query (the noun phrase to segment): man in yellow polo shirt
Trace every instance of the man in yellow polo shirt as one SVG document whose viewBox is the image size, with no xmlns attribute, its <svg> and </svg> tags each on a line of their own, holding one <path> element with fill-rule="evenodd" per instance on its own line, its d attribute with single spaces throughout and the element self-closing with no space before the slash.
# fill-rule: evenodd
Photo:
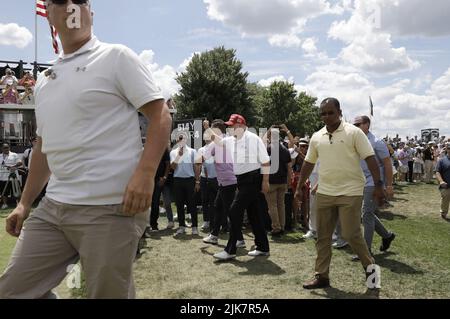
<svg viewBox="0 0 450 319">
<path fill-rule="evenodd" d="M 299 198 L 301 188 L 311 174 L 316 162 L 320 159 L 319 176 L 319 186 L 316 197 L 317 225 L 318 238 L 316 243 L 317 255 L 315 270 L 315 276 L 313 280 L 302 285 L 306 289 L 312 289 L 325 288 L 329 286 L 329 268 L 332 254 L 331 249 L 332 235 L 339 218 L 341 224 L 343 238 L 348 241 L 354 251 L 359 257 L 366 272 L 366 279 L 370 273 L 369 266 L 374 264 L 374 260 L 370 254 L 361 232 L 361 218 L 360 214 L 362 205 L 365 180 L 360 164 L 361 159 L 366 160 L 369 169 L 374 179 L 376 187 L 374 197 L 377 202 L 381 203 L 384 198 L 383 185 L 373 149 L 366 135 L 356 127 L 342 120 L 342 113 L 339 101 L 334 98 L 327 98 L 321 104 L 320 109 L 321 119 L 327 126 L 315 133 L 311 139 L 308 153 L 301 171 L 295 198 Z"/>
</svg>

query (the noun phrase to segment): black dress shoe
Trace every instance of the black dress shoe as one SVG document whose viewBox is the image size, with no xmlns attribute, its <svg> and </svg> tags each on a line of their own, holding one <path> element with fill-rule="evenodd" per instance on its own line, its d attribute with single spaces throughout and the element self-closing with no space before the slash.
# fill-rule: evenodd
<svg viewBox="0 0 450 319">
<path fill-rule="evenodd" d="M 330 282 L 328 278 L 325 278 L 320 275 L 321 274 L 316 274 L 313 280 L 312 280 L 308 282 L 303 285 L 303 288 L 308 290 L 319 289 L 330 287 Z"/>
<path fill-rule="evenodd" d="M 390 237 L 385 239 L 383 237 L 382 241 L 382 245 L 380 247 L 380 251 L 382 251 L 383 252 L 388 250 L 389 249 L 392 242 L 395 238 L 396 236 L 393 232 Z"/>
</svg>

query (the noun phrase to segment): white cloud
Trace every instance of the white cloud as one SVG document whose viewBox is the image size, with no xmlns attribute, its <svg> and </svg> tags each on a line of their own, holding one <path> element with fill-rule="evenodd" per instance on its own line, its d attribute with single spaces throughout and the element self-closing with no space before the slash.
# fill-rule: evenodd
<svg viewBox="0 0 450 319">
<path fill-rule="evenodd" d="M 244 1 L 240 0 L 203 0 L 207 7 L 208 16 L 212 19 L 222 22 L 225 25 L 236 29 L 244 36 L 266 37 L 272 46 L 288 48 L 292 47 L 296 48 L 301 46 L 301 40 L 299 36 L 303 31 L 306 24 L 309 20 L 321 15 L 328 14 L 334 14 L 342 12 L 342 8 L 334 7 L 326 0 L 248 0 Z"/>
<path fill-rule="evenodd" d="M 260 80 L 258 83 L 260 86 L 265 87 L 269 87 L 272 83 L 277 82 L 287 82 L 294 83 L 294 79 L 293 77 L 289 77 L 289 79 L 287 79 L 282 75 L 277 75 L 279 76 L 274 76 L 267 79 Z"/>
<path fill-rule="evenodd" d="M 300 47 L 302 43 L 301 39 L 296 35 L 294 34 L 285 34 L 287 35 L 282 34 L 278 34 L 270 37 L 268 41 L 269 41 L 270 45 L 276 47 L 280 47 L 289 48 Z"/>
<path fill-rule="evenodd" d="M 433 0 L 431 3 L 423 0 L 370 0 L 379 8 L 380 22 L 380 28 L 395 35 L 406 36 L 415 36 L 419 35 L 424 37 L 450 35 L 450 21 L 449 17 L 450 11 L 450 1 L 446 0 Z M 371 13 L 366 12 L 366 16 Z"/>
<path fill-rule="evenodd" d="M 338 98 L 341 102 L 345 117 L 349 120 L 356 116 L 369 113 L 369 95 L 374 101 L 374 131 L 379 135 L 383 136 L 388 133 L 392 136 L 398 133 L 403 137 L 408 136 L 420 135 L 420 130 L 425 128 L 436 127 L 441 129 L 441 134 L 450 136 L 449 116 L 450 110 L 450 95 L 447 93 L 450 87 L 450 69 L 441 77 L 432 82 L 428 91 L 423 94 L 414 94 L 409 92 L 413 80 L 407 79 L 400 79 L 386 86 L 378 86 L 353 68 L 330 64 L 319 68 L 315 72 L 308 76 L 302 85 L 297 85 L 296 89 L 317 97 L 320 101 L 331 96 Z"/>
<path fill-rule="evenodd" d="M 450 67 L 445 74 L 432 83 L 430 90 L 426 93 L 443 99 L 450 99 Z"/>
<path fill-rule="evenodd" d="M 171 66 L 167 65 L 161 67 L 154 61 L 155 57 L 155 54 L 153 50 L 145 50 L 140 53 L 139 57 L 149 68 L 151 70 L 155 80 L 161 88 L 164 98 L 168 99 L 173 95 L 178 92 L 180 88 L 179 84 L 175 80 L 177 76 L 177 69 Z M 180 64 L 179 70 L 182 66 Z"/>
<path fill-rule="evenodd" d="M 15 23 L 4 24 L 0 23 L 0 45 L 11 46 L 15 46 L 22 49 L 29 45 L 32 41 L 33 37 L 32 33 L 26 28 L 22 27 Z"/>
<path fill-rule="evenodd" d="M 192 59 L 196 54 L 200 54 L 200 52 L 195 52 L 193 53 L 192 53 L 190 57 L 186 58 L 181 64 L 179 67 L 179 71 L 181 72 L 185 72 L 187 67 L 192 60 Z"/>
<path fill-rule="evenodd" d="M 329 3 L 325 0 L 267 0 L 263 1 L 257 0 L 204 0 L 207 6 L 208 16 L 212 19 L 220 21 L 226 25 L 238 28 L 241 33 L 251 35 L 286 34 L 300 25 L 304 25 L 304 20 L 326 13 L 331 11 Z"/>
<path fill-rule="evenodd" d="M 378 0 L 369 0 L 365 2 L 361 0 L 355 0 L 355 8 L 350 19 L 346 21 L 334 22 L 331 27 L 328 33 L 329 37 L 336 40 L 341 40 L 347 46 L 343 48 L 339 56 L 345 63 L 352 65 L 364 71 L 379 73 L 398 73 L 404 71 L 410 71 L 418 68 L 420 63 L 410 58 L 404 47 L 395 48 L 392 42 L 392 38 L 389 33 L 380 31 L 378 28 L 380 22 L 377 16 L 369 15 L 368 3 Z"/>
</svg>

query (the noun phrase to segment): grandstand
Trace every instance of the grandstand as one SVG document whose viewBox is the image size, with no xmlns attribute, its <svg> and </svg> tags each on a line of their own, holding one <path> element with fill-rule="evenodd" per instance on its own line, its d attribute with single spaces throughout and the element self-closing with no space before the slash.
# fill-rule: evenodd
<svg viewBox="0 0 450 319">
<path fill-rule="evenodd" d="M 9 143 L 13 152 L 22 153 L 26 147 L 27 148 L 30 143 L 31 138 L 35 135 L 36 126 L 35 115 L 34 111 L 35 107 L 33 104 L 29 105 L 15 104 L 7 104 L 3 103 L 3 99 L 0 99 L 0 141 Z M 6 61 L 0 60 L 0 79 L 4 77 L 7 69 L 11 69 L 14 75 L 17 79 L 21 79 L 24 75 L 26 71 L 31 71 L 35 79 L 39 73 L 44 71 L 52 65 L 37 63 L 29 63 L 21 60 L 19 61 Z M 14 86 L 20 94 L 25 91 L 25 87 L 21 86 Z M 6 85 L 0 83 L 0 92 L 2 92 Z"/>
</svg>

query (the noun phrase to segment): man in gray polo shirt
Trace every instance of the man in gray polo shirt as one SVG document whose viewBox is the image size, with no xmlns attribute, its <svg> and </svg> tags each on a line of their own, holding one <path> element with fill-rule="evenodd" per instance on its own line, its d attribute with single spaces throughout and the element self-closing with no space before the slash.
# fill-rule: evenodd
<svg viewBox="0 0 450 319">
<path fill-rule="evenodd" d="M 81 25 L 70 28 L 66 22 L 68 3 L 60 4 L 50 0 L 47 2 L 48 20 L 57 29 L 64 51 L 51 69 L 40 76 L 36 88 L 37 145 L 33 152 L 33 158 L 27 183 L 19 205 L 6 220 L 6 229 L 8 233 L 19 238 L 6 271 L 0 279 L 0 298 L 20 298 L 33 299 L 54 297 L 51 291 L 66 277 L 68 269 L 80 260 L 85 277 L 88 298 L 131 298 L 135 297 L 132 268 L 137 246 L 146 226 L 154 185 L 154 178 L 160 160 L 166 147 L 171 127 L 171 117 L 160 91 L 148 69 L 134 52 L 124 46 L 101 43 L 92 34 L 92 13 L 89 1 L 78 3 Z M 150 120 L 146 143 L 143 150 L 137 109 Z M 31 205 L 48 180 L 47 195 L 30 215 Z"/>
<path fill-rule="evenodd" d="M 364 237 L 371 255 L 373 250 L 371 250 L 374 232 L 382 237 L 382 244 L 379 251 L 387 251 L 396 236 L 394 233 L 388 231 L 377 216 L 376 212 L 378 205 L 374 199 L 373 195 L 375 188 L 374 179 L 366 163 L 363 159 L 361 165 L 366 179 L 366 183 L 364 188 L 363 211 L 362 218 L 364 229 Z M 385 143 L 370 132 L 371 119 L 367 116 L 359 116 L 354 119 L 353 124 L 361 129 L 367 136 L 375 152 L 375 158 L 380 170 L 380 177 L 384 184 L 385 192 L 390 200 L 393 196 L 393 174 L 389 151 Z M 354 255 L 352 260 L 359 260 L 358 256 Z"/>
<path fill-rule="evenodd" d="M 446 146 L 446 156 L 445 156 L 439 160 L 437 165 L 436 172 L 436 176 L 438 180 L 440 186 L 439 187 L 441 194 L 442 199 L 441 202 L 441 216 L 443 219 L 447 219 L 449 209 L 450 199 L 450 146 L 449 142 Z"/>
</svg>

